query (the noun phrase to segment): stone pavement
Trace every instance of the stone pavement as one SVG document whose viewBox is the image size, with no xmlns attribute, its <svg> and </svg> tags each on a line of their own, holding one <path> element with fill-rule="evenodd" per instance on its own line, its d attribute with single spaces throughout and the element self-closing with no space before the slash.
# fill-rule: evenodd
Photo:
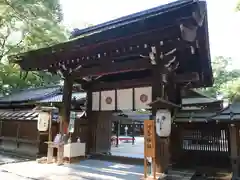
<svg viewBox="0 0 240 180">
<path fill-rule="evenodd" d="M 52 164 L 37 164 L 35 161 L 1 165 L 0 168 L 0 177 L 9 177 L 5 179 L 10 179 L 15 180 L 15 178 L 22 180 L 22 179 L 47 180 L 139 180 L 143 175 L 143 166 L 131 165 L 122 164 L 96 160 L 86 160 L 81 162 L 78 164 L 74 164 L 59 166 Z"/>
<path fill-rule="evenodd" d="M 36 180 L 137 180 L 142 179 L 144 170 L 143 165 L 130 165 L 121 163 L 117 163 L 106 161 L 96 160 L 90 159 L 81 161 L 77 164 L 69 164 L 61 166 L 58 166 L 54 164 L 39 164 L 34 161 L 22 162 L 24 159 L 8 156 L 0 155 L 0 180 L 25 180 L 29 179 Z M 137 138 L 135 146 L 130 143 L 121 143 L 119 148 L 112 147 L 112 153 L 113 155 L 139 158 L 143 158 L 143 138 Z M 190 175 L 194 172 L 187 172 L 182 171 L 180 172 L 172 172 L 172 179 L 176 180 L 181 179 L 188 180 L 188 174 Z"/>
<path fill-rule="evenodd" d="M 10 173 L 2 171 L 0 171 L 0 176 L 1 180 L 27 180 L 27 178 L 21 177 L 17 175 Z"/>
<path fill-rule="evenodd" d="M 39 164 L 34 161 L 25 162 L 10 164 L 0 165 L 0 174 L 1 180 L 9 179 L 12 180 L 58 180 L 138 180 L 142 179 L 144 170 L 143 171 L 143 166 L 136 165 L 132 165 L 116 163 L 106 161 L 94 160 L 88 159 L 90 160 L 84 160 L 77 164 L 69 164 L 61 166 L 58 166 L 54 164 Z M 179 171 L 170 171 L 171 176 L 165 179 L 182 180 L 189 180 L 194 173 L 193 171 Z"/>
<path fill-rule="evenodd" d="M 112 146 L 111 149 L 111 154 L 115 156 L 122 156 L 126 157 L 139 158 L 143 159 L 144 157 L 144 152 L 143 154 L 144 148 L 145 147 L 141 144 L 136 144 L 132 145 L 131 143 L 123 143 L 125 144 L 120 144 L 119 147 L 116 147 Z"/>
<path fill-rule="evenodd" d="M 20 158 L 8 155 L 2 154 L 0 154 L 0 165 L 6 164 L 20 162 L 28 160 L 24 158 Z"/>
<path fill-rule="evenodd" d="M 122 156 L 126 157 L 139 158 L 143 159 L 144 157 L 144 138 L 142 137 L 136 137 L 135 136 L 136 140 L 134 145 L 132 145 L 132 142 L 126 143 L 120 143 L 118 147 L 117 147 L 114 145 L 112 145 L 111 150 L 111 154 L 115 156 Z"/>
</svg>

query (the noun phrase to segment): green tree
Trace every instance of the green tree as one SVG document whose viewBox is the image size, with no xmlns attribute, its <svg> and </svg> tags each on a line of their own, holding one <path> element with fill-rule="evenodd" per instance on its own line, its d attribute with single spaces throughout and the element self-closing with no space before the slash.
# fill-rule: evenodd
<svg viewBox="0 0 240 180">
<path fill-rule="evenodd" d="M 60 5 L 58 0 L 1 0 L 0 3 L 0 92 L 4 93 L 17 89 L 28 87 L 40 86 L 47 84 L 54 84 L 61 79 L 57 76 L 53 76 L 49 74 L 41 72 L 30 72 L 26 74 L 26 72 L 21 72 L 19 67 L 15 64 L 11 64 L 7 58 L 10 55 L 19 53 L 52 45 L 67 40 L 67 32 L 61 25 L 62 17 L 63 17 Z"/>
<path fill-rule="evenodd" d="M 229 98 L 235 95 L 239 91 L 237 91 L 240 87 L 240 69 L 233 69 L 232 63 L 232 59 L 231 58 L 227 58 L 222 56 L 217 56 L 212 62 L 213 74 L 214 78 L 214 82 L 213 87 L 207 88 L 203 90 L 204 93 L 210 96 L 215 97 L 218 95 L 222 95 Z"/>
<path fill-rule="evenodd" d="M 240 11 L 240 2 L 239 0 L 236 6 L 236 11 Z"/>
<path fill-rule="evenodd" d="M 225 97 L 229 97 L 232 101 L 239 101 L 240 99 L 240 77 L 236 79 L 235 80 L 226 82 L 224 85 L 222 85 L 221 89 L 222 93 Z"/>
</svg>

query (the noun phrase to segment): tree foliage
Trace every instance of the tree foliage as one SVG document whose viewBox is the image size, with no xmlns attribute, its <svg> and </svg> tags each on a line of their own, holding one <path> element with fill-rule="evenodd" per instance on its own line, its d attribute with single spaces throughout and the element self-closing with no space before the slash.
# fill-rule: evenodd
<svg viewBox="0 0 240 180">
<path fill-rule="evenodd" d="M 239 0 L 236 6 L 236 11 L 240 11 L 240 2 Z"/>
<path fill-rule="evenodd" d="M 231 58 L 226 58 L 222 56 L 218 56 L 220 57 L 216 57 L 212 62 L 213 72 L 214 79 L 214 83 L 213 87 L 208 88 L 203 90 L 205 94 L 215 97 L 219 95 L 224 96 L 222 97 L 230 98 L 234 96 L 238 97 L 238 92 L 240 92 L 240 69 L 233 69 L 232 60 Z"/>
<path fill-rule="evenodd" d="M 15 89 L 38 86 L 48 84 L 56 84 L 56 81 L 59 81 L 59 77 L 54 76 L 41 72 L 29 72 L 27 76 L 23 73 L 17 65 L 9 63 L 8 58 L 7 60 L 8 55 L 15 54 L 52 45 L 67 40 L 67 35 L 65 29 L 60 24 L 63 17 L 60 5 L 58 0 L 1 0 L 0 3 L 0 92 L 4 93 Z"/>
</svg>

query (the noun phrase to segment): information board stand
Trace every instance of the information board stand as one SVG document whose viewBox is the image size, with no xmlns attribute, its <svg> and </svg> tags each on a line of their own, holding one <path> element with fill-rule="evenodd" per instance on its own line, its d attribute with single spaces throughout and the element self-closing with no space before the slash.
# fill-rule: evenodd
<svg viewBox="0 0 240 180">
<path fill-rule="evenodd" d="M 155 121 L 151 120 L 145 120 L 144 123 L 144 178 L 147 179 L 148 177 L 148 158 L 151 158 L 152 164 L 152 173 L 153 179 L 156 179 L 156 162 L 155 153 L 156 143 L 155 138 L 156 134 Z"/>
</svg>

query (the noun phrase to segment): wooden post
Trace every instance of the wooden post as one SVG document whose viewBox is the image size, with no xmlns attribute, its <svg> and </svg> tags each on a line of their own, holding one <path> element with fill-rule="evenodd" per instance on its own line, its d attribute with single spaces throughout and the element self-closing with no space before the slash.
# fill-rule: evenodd
<svg viewBox="0 0 240 180">
<path fill-rule="evenodd" d="M 240 177 L 240 173 L 239 169 L 240 171 L 239 154 L 239 146 L 238 148 L 239 144 L 239 128 L 234 125 L 233 125 L 229 127 L 230 136 L 229 141 L 230 139 L 230 149 L 231 153 L 230 151 L 231 160 L 233 175 L 233 179 L 239 178 Z"/>
<path fill-rule="evenodd" d="M 69 123 L 70 119 L 71 104 L 72 98 L 73 81 L 73 78 L 70 76 L 66 76 L 64 80 L 63 93 L 63 109 L 64 107 L 63 120 L 68 123 Z"/>
<path fill-rule="evenodd" d="M 73 78 L 70 76 L 65 76 L 63 90 L 63 95 L 62 99 L 63 105 L 63 109 L 64 113 L 63 114 L 63 118 L 61 118 L 60 127 L 60 133 L 62 136 L 62 129 L 63 121 L 67 122 L 68 126 L 69 124 L 70 119 L 70 115 L 72 100 L 72 96 L 73 82 Z M 58 164 L 62 164 L 63 161 L 64 147 L 61 143 L 57 148 L 58 152 L 57 153 L 57 160 Z M 51 135 L 52 137 L 52 132 Z M 53 153 L 52 151 L 51 153 Z M 52 150 L 53 152 L 53 149 Z"/>
<path fill-rule="evenodd" d="M 0 138 L 2 136 L 2 132 L 3 122 L 1 119 L 0 124 Z"/>
<path fill-rule="evenodd" d="M 134 122 L 132 122 L 132 145 L 136 144 L 135 143 L 135 139 L 134 141 L 135 135 L 135 126 L 136 126 Z"/>
<path fill-rule="evenodd" d="M 48 146 L 47 159 L 47 163 L 52 163 L 53 161 L 53 149 L 51 141 L 52 143 L 52 117 L 50 114 L 49 122 L 48 137 Z M 48 112 L 49 114 L 51 113 L 49 112 Z"/>
<path fill-rule="evenodd" d="M 119 145 L 119 141 L 120 129 L 120 120 L 118 120 L 117 125 L 117 131 L 116 138 L 117 136 L 116 147 L 120 146 Z"/>
<path fill-rule="evenodd" d="M 20 131 L 20 122 L 17 122 L 17 132 L 16 137 L 17 135 L 16 140 L 18 149 L 19 147 L 20 143 L 19 145 L 19 139 L 20 133 L 19 135 Z"/>
<path fill-rule="evenodd" d="M 92 153 L 96 151 L 96 122 L 95 122 L 96 120 L 94 115 L 96 114 L 94 112 L 93 114 L 92 107 L 92 91 L 88 89 L 87 92 L 87 100 L 86 98 L 87 104 L 87 115 L 89 130 L 88 140 L 87 145 L 87 153 Z"/>
<path fill-rule="evenodd" d="M 155 134 L 156 138 L 156 150 L 155 154 L 156 162 L 156 172 L 159 173 L 164 173 L 168 165 L 168 161 L 167 159 L 169 155 L 168 147 L 169 143 L 168 139 L 166 138 L 162 138 L 157 136 L 157 134 Z M 157 66 L 153 68 L 153 74 L 152 93 L 152 100 L 155 100 L 157 97 L 164 98 L 165 93 L 164 90 L 164 83 L 162 82 L 162 78 L 160 73 L 159 71 L 159 67 Z M 152 114 L 151 119 L 154 120 L 156 119 L 156 113 L 158 109 L 156 106 L 152 107 Z"/>
</svg>

